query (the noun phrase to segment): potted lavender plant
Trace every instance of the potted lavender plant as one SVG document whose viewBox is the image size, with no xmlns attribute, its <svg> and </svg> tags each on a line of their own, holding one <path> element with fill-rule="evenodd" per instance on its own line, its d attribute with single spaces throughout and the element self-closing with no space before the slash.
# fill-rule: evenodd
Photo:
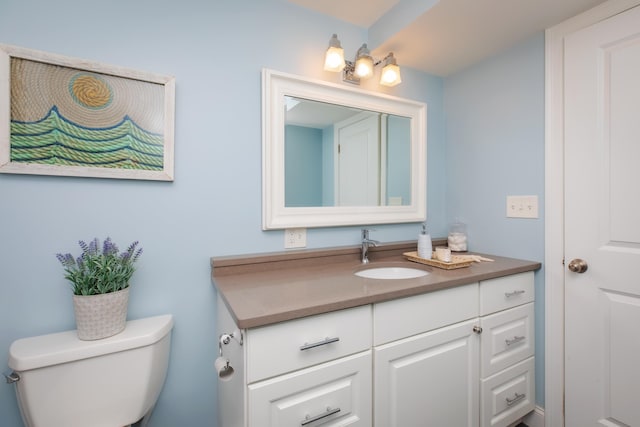
<svg viewBox="0 0 640 427">
<path fill-rule="evenodd" d="M 129 293 L 129 281 L 135 271 L 134 264 L 142 253 L 142 248 L 138 248 L 139 241 L 132 242 L 126 250 L 120 253 L 117 246 L 108 236 L 101 245 L 99 239 L 95 238 L 88 244 L 83 241 L 78 241 L 82 251 L 81 255 L 75 258 L 69 253 L 63 255 L 59 253 L 56 256 L 63 266 L 65 271 L 65 278 L 72 283 L 74 308 L 78 337 L 82 340 L 94 340 L 109 337 L 121 332 L 125 328 Z"/>
</svg>

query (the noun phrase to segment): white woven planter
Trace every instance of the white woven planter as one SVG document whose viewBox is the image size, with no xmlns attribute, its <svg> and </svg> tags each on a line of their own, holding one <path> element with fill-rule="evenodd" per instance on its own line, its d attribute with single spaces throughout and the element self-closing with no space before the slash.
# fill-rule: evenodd
<svg viewBox="0 0 640 427">
<path fill-rule="evenodd" d="M 110 337 L 124 330 L 126 322 L 129 294 L 129 287 L 119 291 L 105 294 L 85 296 L 83 295 L 73 295 L 74 309 L 78 336 L 80 340 L 95 340 Z"/>
</svg>

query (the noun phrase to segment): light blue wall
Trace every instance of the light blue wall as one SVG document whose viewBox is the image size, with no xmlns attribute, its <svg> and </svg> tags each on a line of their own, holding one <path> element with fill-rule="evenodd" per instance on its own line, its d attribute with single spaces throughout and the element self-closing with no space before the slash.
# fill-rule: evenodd
<svg viewBox="0 0 640 427">
<path fill-rule="evenodd" d="M 211 1 L 189 0 L 114 0 L 108 3 L 91 0 L 3 0 L 0 4 L 0 42 L 142 70 L 176 76 L 176 179 L 174 183 L 0 174 L 0 371 L 5 369 L 9 344 L 17 338 L 74 328 L 70 291 L 53 254 L 62 251 L 77 251 L 76 240 L 110 236 L 119 243 L 140 239 L 145 249 L 131 290 L 130 319 L 172 312 L 176 318 L 169 374 L 152 423 L 153 427 L 216 425 L 216 379 L 211 365 L 216 356 L 214 290 L 210 278 L 209 257 L 214 256 L 283 250 L 283 231 L 261 231 L 261 172 L 260 71 L 262 67 L 337 82 L 339 76 L 322 71 L 322 55 L 332 32 L 338 33 L 346 52 L 353 53 L 366 37 L 366 30 L 296 7 L 282 0 Z M 505 219 L 505 196 L 511 194 L 538 194 L 543 214 L 543 42 L 541 34 L 507 52 L 444 80 L 403 67 L 403 84 L 391 89 L 380 89 L 373 81 L 364 87 L 428 103 L 428 223 L 433 236 L 446 236 L 447 223 L 457 217 L 469 224 L 470 249 L 541 261 L 543 257 L 543 220 Z M 357 244 L 359 237 L 359 226 L 308 230 L 307 243 L 312 248 Z M 3 427 L 20 427 L 21 423 L 12 386 L 0 387 L 0 411 Z M 418 224 L 376 226 L 372 237 L 384 241 L 416 239 Z M 543 287 L 541 271 L 536 276 L 538 308 L 536 322 L 538 355 L 543 355 Z M 541 357 L 537 364 L 538 403 L 543 403 L 543 369 Z"/>
<path fill-rule="evenodd" d="M 322 206 L 323 184 L 322 180 L 324 167 L 322 163 L 323 133 L 321 129 L 299 126 L 285 125 L 285 207 L 305 207 Z"/>
<path fill-rule="evenodd" d="M 447 215 L 451 222 L 456 218 L 468 224 L 469 249 L 493 254 L 542 262 L 544 257 L 544 37 L 542 32 L 507 51 L 445 79 Z M 536 400 L 539 405 L 544 406 L 544 269 L 536 272 Z M 539 219 L 522 219 L 506 218 L 506 195 L 537 195 L 539 199 Z"/>
<path fill-rule="evenodd" d="M 77 251 L 76 240 L 110 236 L 122 245 L 138 238 L 145 250 L 132 284 L 129 319 L 171 312 L 176 316 L 169 373 L 152 422 L 153 427 L 216 426 L 216 378 L 212 365 L 217 353 L 215 333 L 215 291 L 210 278 L 210 256 L 285 250 L 283 231 L 261 231 L 261 175 L 260 72 L 262 67 L 337 82 L 340 76 L 322 71 L 323 53 L 333 32 L 338 33 L 346 52 L 353 53 L 366 38 L 366 30 L 304 10 L 281 0 L 208 1 L 194 0 L 113 0 L 108 2 L 91 0 L 1 0 L 0 5 L 0 42 L 114 65 L 176 76 L 175 183 L 0 174 L 0 370 L 5 370 L 9 345 L 14 339 L 75 328 L 70 292 L 54 254 L 61 251 Z M 403 68 L 403 84 L 383 92 L 428 103 L 428 216 L 433 235 L 446 233 L 443 92 L 443 79 Z M 359 226 L 308 230 L 307 243 L 311 248 L 354 245 L 360 240 Z M 3 427 L 20 427 L 21 422 L 12 386 L 0 386 L 0 411 Z M 376 226 L 372 237 L 385 242 L 415 239 L 419 229 L 417 224 Z M 375 81 L 368 87 L 379 90 Z"/>
</svg>

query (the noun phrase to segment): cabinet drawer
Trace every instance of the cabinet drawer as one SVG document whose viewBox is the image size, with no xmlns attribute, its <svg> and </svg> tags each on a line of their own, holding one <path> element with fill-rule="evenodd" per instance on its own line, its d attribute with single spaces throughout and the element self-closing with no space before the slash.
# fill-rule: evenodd
<svg viewBox="0 0 640 427">
<path fill-rule="evenodd" d="M 324 362 L 369 349 L 371 345 L 372 327 L 371 310 L 370 305 L 323 314 L 247 330 L 247 382 L 250 383 Z"/>
<path fill-rule="evenodd" d="M 481 341 L 481 374 L 483 378 L 488 377 L 518 362 L 534 355 L 535 346 L 534 329 L 534 303 L 529 303 L 514 308 L 481 318 L 480 323 L 482 328 Z"/>
<path fill-rule="evenodd" d="M 478 283 L 471 284 L 432 292 L 420 295 L 374 304 L 374 318 L 373 322 L 374 334 L 374 345 L 378 345 L 439 328 L 473 318 L 478 316 Z"/>
<path fill-rule="evenodd" d="M 480 281 L 480 314 L 481 316 L 520 305 L 534 301 L 534 272 L 526 272 L 484 281 Z"/>
<path fill-rule="evenodd" d="M 328 426 L 371 426 L 371 381 L 371 350 L 368 351 L 257 383 L 248 386 L 248 427 L 298 427 L 303 426 L 314 427 L 319 425 Z"/>
<path fill-rule="evenodd" d="M 488 378 L 481 381 L 481 427 L 506 427 L 535 409 L 535 393 L 534 358 L 532 357 Z"/>
</svg>

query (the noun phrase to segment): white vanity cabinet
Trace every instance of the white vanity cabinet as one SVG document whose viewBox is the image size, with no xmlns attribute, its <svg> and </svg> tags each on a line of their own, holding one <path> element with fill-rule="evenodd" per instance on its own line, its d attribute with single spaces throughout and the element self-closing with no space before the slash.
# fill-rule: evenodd
<svg viewBox="0 0 640 427">
<path fill-rule="evenodd" d="M 235 375 L 219 380 L 218 395 L 220 427 L 356 426 L 399 427 L 417 426 L 506 427 L 534 409 L 534 380 L 533 271 L 396 299 L 242 330 L 238 330 L 222 299 L 218 297 L 218 333 L 242 333 L 243 345 L 234 341 L 222 346 L 223 356 L 231 361 Z"/>
</svg>

